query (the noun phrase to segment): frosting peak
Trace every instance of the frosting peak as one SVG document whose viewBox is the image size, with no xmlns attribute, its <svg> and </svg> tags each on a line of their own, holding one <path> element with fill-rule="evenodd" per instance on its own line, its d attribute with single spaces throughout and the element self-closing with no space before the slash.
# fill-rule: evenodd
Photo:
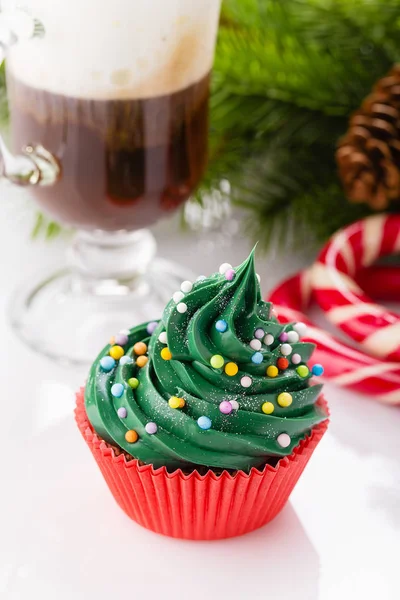
<svg viewBox="0 0 400 600">
<path fill-rule="evenodd" d="M 255 271 L 254 251 L 236 270 L 227 264 L 221 265 L 220 272 L 195 282 L 184 282 L 167 306 L 159 323 L 145 324 L 130 330 L 122 347 L 124 354 L 118 361 L 112 358 L 118 344 L 107 346 L 93 365 L 86 388 L 86 407 L 89 419 L 100 436 L 143 462 L 173 468 L 201 465 L 212 467 L 247 470 L 264 464 L 273 457 L 287 456 L 313 426 L 328 417 L 315 403 L 321 390 L 321 385 L 309 386 L 312 373 L 306 365 L 314 348 L 313 344 L 300 342 L 301 324 L 279 324 L 270 303 L 262 301 L 259 282 Z"/>
</svg>

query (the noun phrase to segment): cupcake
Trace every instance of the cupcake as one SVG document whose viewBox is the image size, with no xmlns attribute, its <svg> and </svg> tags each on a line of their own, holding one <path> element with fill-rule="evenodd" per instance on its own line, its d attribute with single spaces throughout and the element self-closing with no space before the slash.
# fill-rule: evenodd
<svg viewBox="0 0 400 600">
<path fill-rule="evenodd" d="M 77 395 L 77 423 L 98 464 L 115 499 L 128 516 L 149 529 L 170 536 L 192 539 L 215 539 L 244 534 L 267 523 L 282 509 L 300 475 L 327 427 L 327 406 L 321 395 L 321 385 L 311 385 L 311 378 L 323 373 L 321 365 L 308 366 L 315 345 L 299 341 L 305 329 L 302 323 L 280 324 L 271 304 L 262 300 L 253 251 L 245 262 L 235 269 L 225 262 L 210 278 L 200 277 L 194 282 L 185 281 L 166 307 L 161 321 L 144 324 L 119 333 L 100 354 L 92 366 L 85 390 Z"/>
</svg>

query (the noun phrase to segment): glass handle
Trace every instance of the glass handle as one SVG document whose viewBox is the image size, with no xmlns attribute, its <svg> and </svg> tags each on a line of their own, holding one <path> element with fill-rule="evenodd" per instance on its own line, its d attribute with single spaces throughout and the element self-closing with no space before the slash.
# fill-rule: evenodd
<svg viewBox="0 0 400 600">
<path fill-rule="evenodd" d="M 40 145 L 27 144 L 18 155 L 12 154 L 5 143 L 4 139 L 0 133 L 0 179 L 4 179 L 16 185 L 25 186 L 33 186 L 37 185 L 44 186 L 52 185 L 60 178 L 61 170 L 59 162 L 50 152 Z M 2 63 L 9 48 L 21 41 L 45 36 L 45 30 L 41 22 L 34 18 L 22 9 L 16 7 L 13 0 L 3 0 L 0 4 L 0 64 Z"/>
</svg>

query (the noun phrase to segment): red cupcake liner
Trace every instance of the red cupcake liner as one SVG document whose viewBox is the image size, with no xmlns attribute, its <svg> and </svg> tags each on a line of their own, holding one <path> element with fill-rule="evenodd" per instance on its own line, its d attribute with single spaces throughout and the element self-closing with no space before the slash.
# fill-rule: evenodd
<svg viewBox="0 0 400 600">
<path fill-rule="evenodd" d="M 113 448 L 97 436 L 87 418 L 84 403 L 84 392 L 82 388 L 76 397 L 78 403 L 75 412 L 76 422 L 98 465 L 116 501 L 128 516 L 144 527 L 161 534 L 177 538 L 197 540 L 214 540 L 242 535 L 261 527 L 273 519 L 284 507 L 295 485 L 328 426 L 328 420 L 314 427 L 310 435 L 300 442 L 291 455 L 280 459 L 276 466 L 267 465 L 261 470 L 253 468 L 249 474 L 239 471 L 233 475 L 225 471 L 218 475 L 211 470 L 201 476 L 196 470 L 187 475 L 180 470 L 169 473 L 165 467 L 154 469 L 152 465 L 140 465 L 137 460 L 127 461 L 124 454 L 116 456 Z M 328 411 L 326 400 L 322 399 L 318 402 Z"/>
</svg>

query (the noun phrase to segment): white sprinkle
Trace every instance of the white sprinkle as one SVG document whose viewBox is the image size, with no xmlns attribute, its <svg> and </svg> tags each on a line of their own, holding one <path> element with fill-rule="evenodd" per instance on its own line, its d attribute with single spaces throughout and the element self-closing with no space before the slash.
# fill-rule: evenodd
<svg viewBox="0 0 400 600">
<path fill-rule="evenodd" d="M 299 341 L 299 334 L 295 331 L 290 331 L 287 333 L 288 337 L 288 342 L 291 343 L 295 343 Z"/>
<path fill-rule="evenodd" d="M 224 274 L 228 271 L 228 270 L 233 268 L 231 264 L 227 263 L 224 263 L 220 265 L 219 269 L 219 273 L 223 275 Z"/>
<path fill-rule="evenodd" d="M 128 355 L 123 355 L 119 361 L 119 365 L 123 365 L 122 366 L 127 364 L 131 364 L 133 363 L 133 359 L 129 356 Z"/>
<path fill-rule="evenodd" d="M 183 292 L 179 291 L 178 291 L 173 294 L 173 298 L 174 302 L 178 304 L 184 297 L 184 296 Z"/>
<path fill-rule="evenodd" d="M 254 334 L 256 339 L 262 339 L 264 337 L 265 333 L 265 331 L 261 328 L 257 328 L 259 329 L 256 329 Z"/>
<path fill-rule="evenodd" d="M 258 339 L 253 339 L 252 341 L 251 339 L 250 346 L 251 348 L 257 351 L 261 349 L 262 345 L 260 340 Z"/>
<path fill-rule="evenodd" d="M 279 445 L 283 448 L 287 448 L 291 444 L 291 440 L 290 436 L 286 433 L 282 433 L 277 437 L 277 441 Z"/>
<path fill-rule="evenodd" d="M 243 376 L 240 381 L 241 386 L 245 388 L 246 388 L 250 387 L 252 383 L 252 379 L 248 376 Z"/>
<path fill-rule="evenodd" d="M 188 293 L 192 291 L 193 285 L 191 281 L 185 280 L 181 285 L 181 291 L 185 293 Z"/>
<path fill-rule="evenodd" d="M 177 305 L 177 311 L 182 314 L 186 313 L 186 312 L 188 308 L 186 304 L 182 302 Z"/>
<path fill-rule="evenodd" d="M 264 344 L 269 346 L 273 344 L 274 342 L 274 336 L 271 334 L 267 334 L 264 338 Z"/>
<path fill-rule="evenodd" d="M 280 348 L 281 354 L 284 356 L 289 356 L 292 352 L 292 347 L 288 344 L 284 343 L 286 344 L 282 344 Z"/>
<path fill-rule="evenodd" d="M 256 272 L 256 276 L 259 283 L 261 282 L 261 278 L 259 274 L 257 273 Z"/>
<path fill-rule="evenodd" d="M 128 335 L 129 337 L 130 333 L 130 330 L 128 329 L 123 329 L 119 331 L 119 334 L 124 335 Z"/>
<path fill-rule="evenodd" d="M 167 335 L 166 331 L 162 332 L 161 332 L 158 338 L 159 342 L 163 344 L 167 344 Z"/>
<path fill-rule="evenodd" d="M 292 355 L 291 360 L 293 364 L 299 364 L 301 362 L 301 358 L 300 354 L 296 354 L 298 353 Z"/>
<path fill-rule="evenodd" d="M 298 333 L 300 337 L 302 337 L 306 334 L 307 330 L 307 325 L 301 322 L 299 322 L 294 325 L 293 329 Z"/>
<path fill-rule="evenodd" d="M 239 408 L 239 403 L 235 400 L 230 400 L 230 404 L 231 404 L 233 410 L 238 410 Z"/>
<path fill-rule="evenodd" d="M 201 276 L 197 277 L 196 281 L 204 281 L 206 278 L 207 277 L 203 275 L 199 275 Z"/>
</svg>

